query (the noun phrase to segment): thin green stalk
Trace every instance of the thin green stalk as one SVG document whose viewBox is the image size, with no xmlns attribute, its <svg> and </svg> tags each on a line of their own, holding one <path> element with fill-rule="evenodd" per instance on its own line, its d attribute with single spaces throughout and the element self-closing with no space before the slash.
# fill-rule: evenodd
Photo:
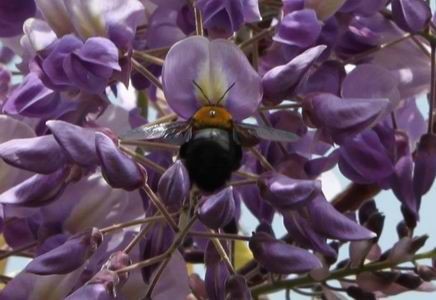
<svg viewBox="0 0 436 300">
<path fill-rule="evenodd" d="M 319 283 L 308 275 L 304 275 L 296 278 L 280 281 L 273 283 L 267 283 L 263 284 L 253 287 L 251 291 L 253 296 L 257 297 L 258 295 L 272 293 L 282 290 L 291 289 L 299 286 Z M 338 270 L 332 271 L 325 281 L 332 280 L 339 280 L 342 278 L 352 275 L 356 275 L 365 272 L 372 272 L 395 267 L 398 263 L 397 262 L 393 263 L 388 261 L 378 262 L 370 263 L 359 268 L 343 268 Z M 412 261 L 424 259 L 432 258 L 436 257 L 436 249 L 419 254 L 417 254 L 413 257 Z"/>
</svg>

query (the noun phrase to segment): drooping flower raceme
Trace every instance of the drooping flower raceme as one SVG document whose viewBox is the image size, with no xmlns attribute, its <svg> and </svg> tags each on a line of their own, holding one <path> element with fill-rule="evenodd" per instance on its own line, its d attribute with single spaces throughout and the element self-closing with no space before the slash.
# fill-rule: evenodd
<svg viewBox="0 0 436 300">
<path fill-rule="evenodd" d="M 436 178 L 435 98 L 432 54 L 436 37 L 433 14 L 426 0 L 194 0 L 100 0 L 78 1 L 54 0 L 0 1 L 0 228 L 4 242 L 1 261 L 13 255 L 30 258 L 26 267 L 1 276 L 6 285 L 0 292 L 0 299 L 184 299 L 242 300 L 289 289 L 328 299 L 374 299 L 413 290 L 434 292 L 435 264 L 427 265 L 421 258 L 435 258 L 434 251 L 418 253 L 429 237 L 413 235 L 426 220 L 421 211 Z M 218 155 L 203 150 L 186 158 L 186 145 L 198 136 L 219 145 Z M 333 173 L 346 178 L 351 184 L 333 198 L 327 178 Z M 192 162 L 205 183 L 223 176 L 220 187 L 204 191 L 192 177 Z M 214 112 L 205 125 L 194 124 L 199 113 L 210 108 L 226 112 L 226 127 Z M 376 207 L 382 190 L 398 199 L 399 206 L 386 211 Z M 396 232 L 399 239 L 390 245 L 380 238 Z M 277 140 L 277 128 L 294 139 Z M 396 229 L 384 219 L 402 219 Z M 231 169 L 224 177 L 219 170 L 230 165 Z M 414 268 L 402 268 L 405 262 L 414 262 Z M 342 289 L 334 288 L 331 279 L 337 280 Z M 240 123 L 245 123 L 246 131 L 237 131 Z M 429 102 L 428 117 L 421 112 Z M 231 146 L 239 149 L 228 158 Z M 283 226 L 277 226 L 277 216 L 283 220 Z"/>
</svg>

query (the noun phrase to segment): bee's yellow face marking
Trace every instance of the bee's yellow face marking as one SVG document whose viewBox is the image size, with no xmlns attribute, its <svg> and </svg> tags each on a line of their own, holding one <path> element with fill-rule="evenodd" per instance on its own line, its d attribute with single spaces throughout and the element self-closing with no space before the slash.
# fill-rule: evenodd
<svg viewBox="0 0 436 300">
<path fill-rule="evenodd" d="M 231 115 L 225 108 L 218 106 L 203 106 L 196 112 L 192 118 L 193 122 L 193 126 L 195 129 L 208 128 L 214 128 L 231 129 L 233 124 Z"/>
</svg>

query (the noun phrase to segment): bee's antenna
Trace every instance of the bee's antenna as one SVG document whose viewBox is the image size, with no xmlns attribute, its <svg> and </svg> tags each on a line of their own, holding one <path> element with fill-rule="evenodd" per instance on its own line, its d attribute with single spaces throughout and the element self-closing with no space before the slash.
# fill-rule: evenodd
<svg viewBox="0 0 436 300">
<path fill-rule="evenodd" d="M 209 105 L 211 105 L 211 101 L 210 100 L 202 89 L 194 79 L 193 82 L 194 86 L 198 89 L 207 101 Z"/>
<path fill-rule="evenodd" d="M 218 105 L 224 98 L 231 89 L 235 86 L 236 82 L 233 82 L 227 89 L 223 94 L 221 97 L 217 102 Z"/>
</svg>

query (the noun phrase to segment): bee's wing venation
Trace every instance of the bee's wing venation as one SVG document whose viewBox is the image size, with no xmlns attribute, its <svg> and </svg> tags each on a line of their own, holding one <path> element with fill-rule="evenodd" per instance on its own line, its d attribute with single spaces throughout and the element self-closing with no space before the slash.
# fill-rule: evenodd
<svg viewBox="0 0 436 300">
<path fill-rule="evenodd" d="M 236 134 L 239 139 L 245 140 L 249 139 L 251 140 L 260 139 L 279 142 L 291 142 L 297 139 L 298 137 L 297 135 L 291 132 L 270 127 L 265 127 L 256 125 L 241 123 L 236 123 L 235 128 Z"/>
<path fill-rule="evenodd" d="M 189 123 L 184 121 L 177 121 L 175 122 L 162 123 L 153 125 L 146 125 L 139 127 L 133 129 L 120 136 L 121 140 L 125 141 L 146 140 L 155 140 L 173 144 L 182 144 L 186 142 L 190 139 L 192 134 L 191 127 Z"/>
</svg>

